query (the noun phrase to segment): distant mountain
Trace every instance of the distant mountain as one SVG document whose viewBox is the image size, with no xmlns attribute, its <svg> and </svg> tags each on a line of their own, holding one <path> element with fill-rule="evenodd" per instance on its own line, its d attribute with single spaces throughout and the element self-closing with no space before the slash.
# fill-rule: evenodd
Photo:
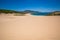
<svg viewBox="0 0 60 40">
<path fill-rule="evenodd" d="M 26 10 L 22 12 L 30 13 L 35 12 L 30 10 Z"/>
<path fill-rule="evenodd" d="M 47 15 L 51 12 L 41 12 L 29 10 L 25 10 L 24 12 L 29 13 L 32 15 Z"/>
</svg>

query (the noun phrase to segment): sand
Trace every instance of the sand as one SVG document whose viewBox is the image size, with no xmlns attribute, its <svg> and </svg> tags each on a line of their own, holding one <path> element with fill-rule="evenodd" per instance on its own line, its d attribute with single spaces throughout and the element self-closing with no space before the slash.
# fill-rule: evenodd
<svg viewBox="0 0 60 40">
<path fill-rule="evenodd" d="M 0 36 L 1 34 L 0 39 L 1 40 L 60 40 L 59 37 L 60 39 L 59 35 L 60 36 L 59 32 L 60 34 L 59 28 L 60 30 L 59 26 L 60 28 L 60 17 L 58 16 L 1 16 L 0 14 Z"/>
</svg>

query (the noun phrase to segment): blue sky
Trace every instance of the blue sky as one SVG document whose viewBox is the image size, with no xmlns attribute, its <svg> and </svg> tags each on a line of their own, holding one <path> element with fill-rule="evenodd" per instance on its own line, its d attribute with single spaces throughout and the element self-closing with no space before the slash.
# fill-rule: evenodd
<svg viewBox="0 0 60 40">
<path fill-rule="evenodd" d="M 0 8 L 3 9 L 8 9 L 20 11 L 29 10 L 39 11 L 44 12 L 56 11 L 60 11 L 60 0 L 0 0 Z"/>
</svg>

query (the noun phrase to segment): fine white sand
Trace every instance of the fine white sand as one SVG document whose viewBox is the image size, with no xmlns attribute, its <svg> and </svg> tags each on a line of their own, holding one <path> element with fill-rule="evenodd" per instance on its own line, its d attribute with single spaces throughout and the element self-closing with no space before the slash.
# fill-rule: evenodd
<svg viewBox="0 0 60 40">
<path fill-rule="evenodd" d="M 59 28 L 60 30 L 59 26 L 60 28 L 60 17 L 58 16 L 1 16 L 0 14 L 0 40 L 56 40 L 60 40 L 59 37 L 60 39 L 59 35 L 60 37 L 60 35 L 59 32 L 60 34 Z"/>
</svg>

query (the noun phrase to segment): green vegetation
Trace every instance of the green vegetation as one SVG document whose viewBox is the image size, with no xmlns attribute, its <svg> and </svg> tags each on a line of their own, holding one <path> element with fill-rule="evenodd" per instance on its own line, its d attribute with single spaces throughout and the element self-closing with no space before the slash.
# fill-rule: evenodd
<svg viewBox="0 0 60 40">
<path fill-rule="evenodd" d="M 0 13 L 8 13 L 6 14 L 10 13 L 17 12 L 12 10 L 0 9 Z"/>
<path fill-rule="evenodd" d="M 14 16 L 23 16 L 27 13 L 23 12 L 17 11 L 12 10 L 0 9 L 0 15 L 1 13 L 10 14 L 14 14 Z"/>
</svg>

